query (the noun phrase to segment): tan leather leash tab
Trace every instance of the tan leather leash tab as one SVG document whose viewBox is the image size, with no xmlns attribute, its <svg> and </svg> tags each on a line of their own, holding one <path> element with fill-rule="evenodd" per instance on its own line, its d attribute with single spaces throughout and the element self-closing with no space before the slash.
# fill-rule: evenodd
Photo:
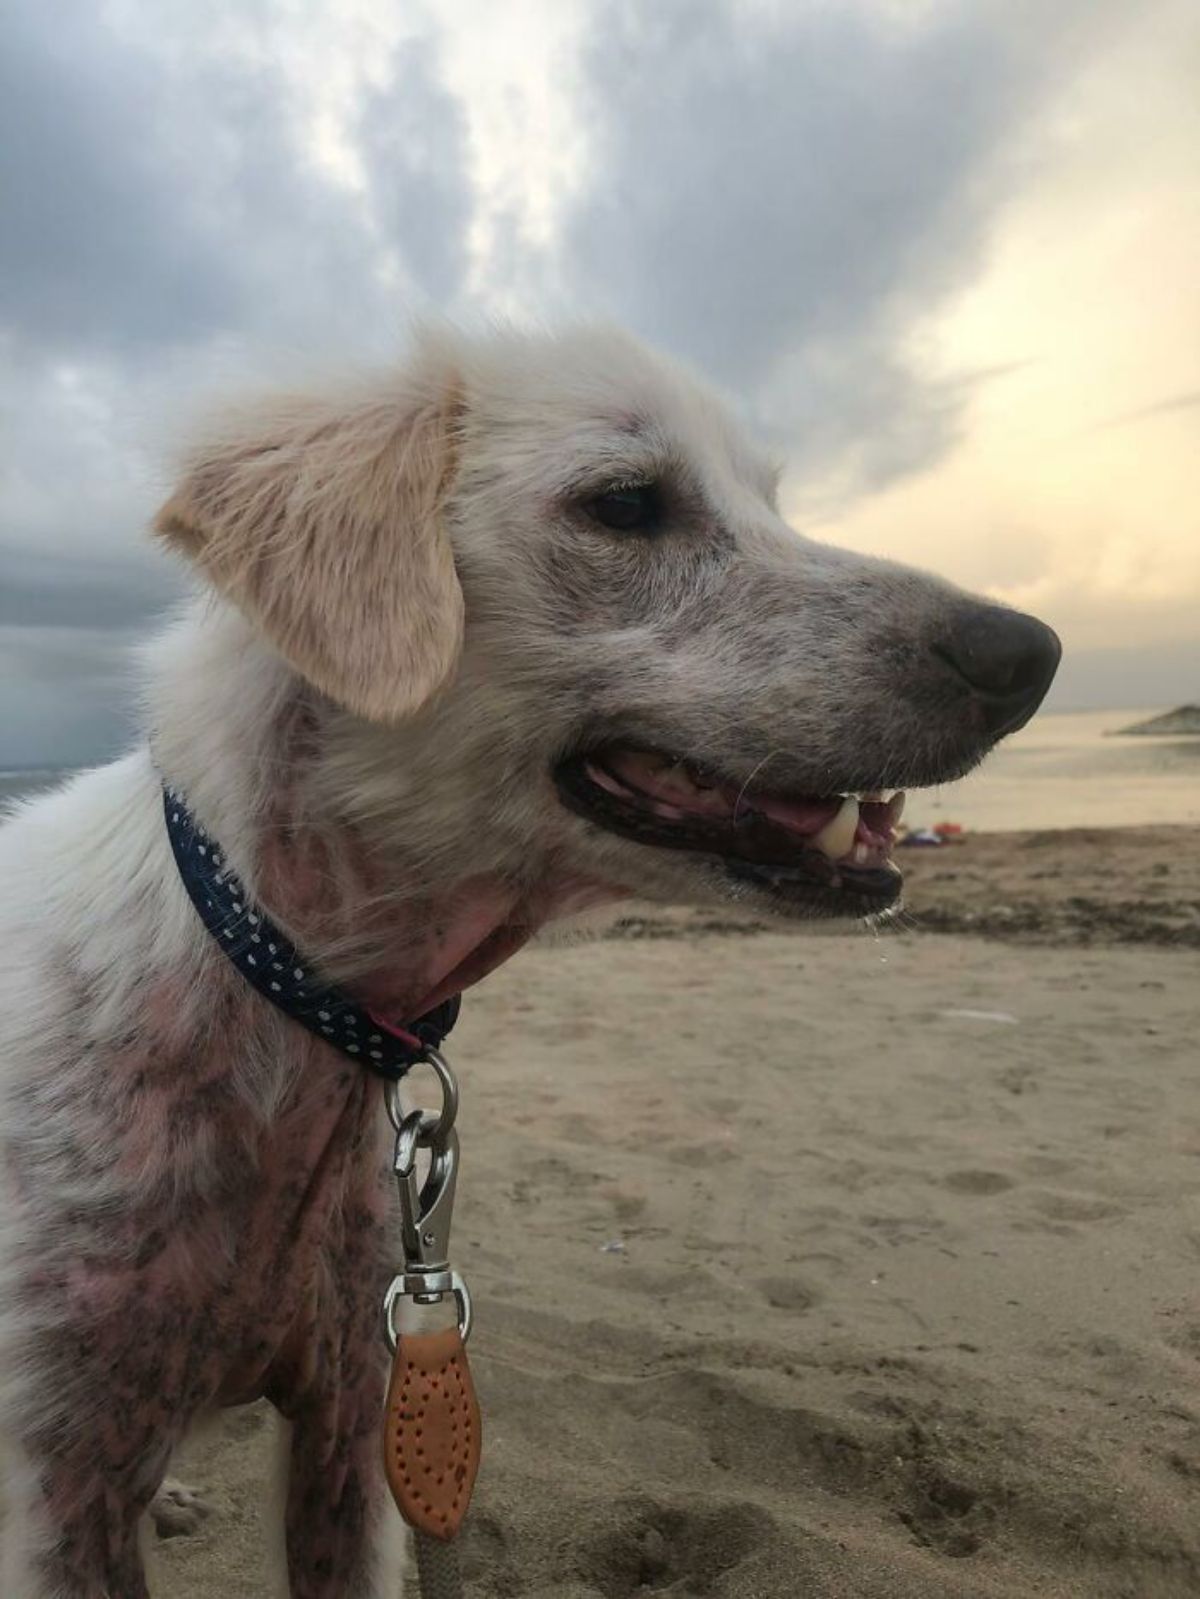
<svg viewBox="0 0 1200 1599">
<path fill-rule="evenodd" d="M 445 1542 L 453 1538 L 459 1531 L 471 1497 L 481 1457 L 481 1416 L 463 1340 L 457 1326 L 433 1333 L 402 1334 L 398 1343 L 387 1396 L 384 1432 L 385 1473 L 400 1514 L 413 1527 Z"/>
<path fill-rule="evenodd" d="M 384 1334 L 394 1357 L 385 1408 L 383 1439 L 385 1476 L 402 1517 L 420 1533 L 448 1544 L 461 1529 L 480 1464 L 482 1423 L 465 1347 L 472 1321 L 470 1296 L 462 1277 L 449 1266 L 449 1239 L 460 1149 L 454 1125 L 458 1104 L 457 1082 L 443 1055 L 430 1047 L 424 1057 L 439 1079 L 444 1099 L 440 1113 L 418 1110 L 405 1113 L 397 1084 L 388 1084 L 387 1109 L 397 1133 L 393 1167 L 397 1179 L 404 1267 L 390 1283 L 383 1306 Z M 448 1300 L 456 1307 L 456 1325 L 433 1332 L 396 1325 L 401 1307 L 432 1307 Z M 429 1156 L 424 1181 L 418 1179 L 418 1154 Z"/>
</svg>

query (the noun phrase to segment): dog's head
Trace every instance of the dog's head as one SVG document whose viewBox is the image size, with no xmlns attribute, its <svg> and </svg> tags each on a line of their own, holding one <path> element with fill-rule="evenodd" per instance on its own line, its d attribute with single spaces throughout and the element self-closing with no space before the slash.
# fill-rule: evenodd
<svg viewBox="0 0 1200 1599">
<path fill-rule="evenodd" d="M 200 451 L 157 524 L 256 624 L 303 677 L 344 709 L 379 763 L 424 761 L 442 851 L 474 864 L 482 837 L 500 837 L 513 871 L 553 869 L 622 891 L 678 900 L 750 897 L 767 909 L 791 914 L 872 913 L 895 902 L 901 880 L 889 857 L 899 803 L 892 791 L 945 782 L 970 770 L 999 738 L 1024 724 L 1042 701 L 1060 658 L 1057 637 L 1035 619 L 973 598 L 930 576 L 805 540 L 779 517 L 772 472 L 711 394 L 680 370 L 610 330 L 561 336 L 431 339 L 400 382 L 332 405 L 292 401 Z"/>
</svg>

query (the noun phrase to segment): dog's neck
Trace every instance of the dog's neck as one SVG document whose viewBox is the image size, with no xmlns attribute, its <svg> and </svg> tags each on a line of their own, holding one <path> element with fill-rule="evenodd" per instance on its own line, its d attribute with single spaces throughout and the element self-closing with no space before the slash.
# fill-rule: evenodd
<svg viewBox="0 0 1200 1599">
<path fill-rule="evenodd" d="M 457 792 L 454 737 L 434 717 L 399 729 L 368 729 L 312 690 L 233 611 L 210 605 L 194 611 L 156 646 L 151 685 L 155 756 L 165 779 L 181 792 L 249 892 L 309 956 L 375 1010 L 399 1020 L 411 1018 L 486 975 L 544 925 L 614 897 L 556 868 L 552 851 L 539 852 L 533 841 L 482 835 L 478 817 L 446 815 L 446 796 Z"/>
</svg>

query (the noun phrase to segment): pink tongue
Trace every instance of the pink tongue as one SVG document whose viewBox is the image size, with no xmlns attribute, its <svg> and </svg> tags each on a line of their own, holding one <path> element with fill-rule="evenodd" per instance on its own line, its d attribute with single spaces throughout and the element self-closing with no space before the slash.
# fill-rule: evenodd
<svg viewBox="0 0 1200 1599">
<path fill-rule="evenodd" d="M 836 814 L 842 802 L 841 797 L 815 797 L 785 798 L 762 793 L 747 794 L 743 788 L 731 784 L 698 790 L 680 772 L 633 751 L 622 751 L 609 758 L 609 766 L 617 776 L 643 795 L 692 815 L 704 815 L 735 819 L 749 811 L 757 811 L 789 830 L 804 836 L 815 834 Z M 603 770 L 594 774 L 603 782 Z"/>
<path fill-rule="evenodd" d="M 612 771 L 618 778 L 640 794 L 693 815 L 729 817 L 736 792 L 716 787 L 701 790 L 694 787 L 682 772 L 633 751 L 616 753 L 609 762 Z"/>
</svg>

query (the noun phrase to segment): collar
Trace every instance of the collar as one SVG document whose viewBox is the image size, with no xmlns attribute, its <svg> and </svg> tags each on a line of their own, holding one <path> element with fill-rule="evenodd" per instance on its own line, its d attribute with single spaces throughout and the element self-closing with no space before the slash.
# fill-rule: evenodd
<svg viewBox="0 0 1200 1599">
<path fill-rule="evenodd" d="M 440 1045 L 457 1018 L 461 997 L 453 995 L 405 1029 L 384 1021 L 356 1003 L 340 989 L 323 981 L 309 961 L 258 906 L 249 900 L 239 880 L 226 865 L 219 845 L 198 826 L 179 793 L 164 787 L 164 816 L 177 868 L 186 891 L 210 935 L 246 981 L 282 1013 L 371 1072 L 393 1082 Z"/>
</svg>

